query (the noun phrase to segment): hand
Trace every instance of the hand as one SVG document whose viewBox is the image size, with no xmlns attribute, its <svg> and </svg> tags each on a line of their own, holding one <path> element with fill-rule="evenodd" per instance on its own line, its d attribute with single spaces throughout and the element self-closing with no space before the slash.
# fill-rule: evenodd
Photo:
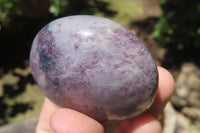
<svg viewBox="0 0 200 133">
<path fill-rule="evenodd" d="M 104 126 L 100 123 L 93 119 L 83 114 L 73 110 L 66 108 L 61 108 L 56 105 L 46 98 L 45 99 L 44 104 L 41 112 L 38 124 L 36 129 L 36 133 L 49 133 L 53 132 L 54 133 L 104 133 L 106 126 Z M 118 123 L 113 132 L 114 133 L 151 133 L 161 133 L 162 129 L 160 123 L 157 118 L 162 112 L 166 104 L 169 100 L 173 93 L 174 89 L 174 81 L 171 75 L 168 71 L 161 67 L 158 67 L 159 78 L 159 82 L 157 94 L 153 104 L 149 110 L 138 116 L 129 120 Z"/>
</svg>

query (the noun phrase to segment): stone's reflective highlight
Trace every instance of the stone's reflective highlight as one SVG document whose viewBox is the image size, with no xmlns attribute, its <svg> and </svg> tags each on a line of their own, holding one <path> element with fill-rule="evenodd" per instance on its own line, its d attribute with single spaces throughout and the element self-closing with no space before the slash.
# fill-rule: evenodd
<svg viewBox="0 0 200 133">
<path fill-rule="evenodd" d="M 115 22 L 106 18 L 82 15 L 65 17 L 53 21 L 39 31 L 33 42 L 30 57 L 30 63 L 33 77 L 44 94 L 51 100 L 59 106 L 66 107 L 82 112 L 92 117 L 101 122 L 121 121 L 135 116 L 143 112 L 151 106 L 156 93 L 158 82 L 158 78 L 157 67 L 148 50 L 138 38 L 126 28 Z"/>
</svg>

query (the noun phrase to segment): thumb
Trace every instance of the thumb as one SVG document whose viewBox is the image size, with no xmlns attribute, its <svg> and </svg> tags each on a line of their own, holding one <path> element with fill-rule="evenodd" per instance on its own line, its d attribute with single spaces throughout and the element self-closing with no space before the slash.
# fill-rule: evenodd
<svg viewBox="0 0 200 133">
<path fill-rule="evenodd" d="M 104 133 L 104 128 L 100 123 L 93 119 L 83 114 L 73 110 L 65 108 L 64 108 L 57 110 L 52 116 L 50 121 L 50 125 L 53 132 L 56 133 Z"/>
</svg>

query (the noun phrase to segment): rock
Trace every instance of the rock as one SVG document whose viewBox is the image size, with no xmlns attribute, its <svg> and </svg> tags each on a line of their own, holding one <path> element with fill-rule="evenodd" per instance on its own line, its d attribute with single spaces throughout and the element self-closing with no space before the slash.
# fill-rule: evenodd
<svg viewBox="0 0 200 133">
<path fill-rule="evenodd" d="M 193 119 L 199 119 L 200 121 L 200 109 L 192 107 L 184 107 L 181 112 L 188 117 L 189 117 Z"/>
<path fill-rule="evenodd" d="M 163 126 L 164 124 L 163 128 L 164 126 L 163 130 L 163 133 L 174 133 L 176 128 L 177 119 L 176 114 L 176 112 L 170 102 L 166 105 L 166 106 L 164 110 L 164 119 L 165 117 L 164 122 Z"/>
<path fill-rule="evenodd" d="M 176 124 L 176 133 L 199 133 L 200 129 L 200 68 L 196 65 L 193 63 L 187 62 L 182 64 L 181 69 L 178 75 L 177 76 L 175 87 L 175 91 L 173 96 L 172 97 L 171 102 L 173 106 L 177 109 L 176 112 L 177 123 Z"/>
<path fill-rule="evenodd" d="M 188 105 L 193 106 L 191 107 L 196 107 L 200 109 L 200 99 L 199 101 L 200 97 L 199 91 L 195 91 L 193 90 L 190 92 L 188 98 L 189 96 L 188 101 Z"/>
<path fill-rule="evenodd" d="M 195 64 L 191 63 L 184 63 L 181 68 L 180 74 L 178 76 L 176 82 L 176 88 L 174 94 L 172 98 L 172 104 L 179 107 L 188 106 L 192 106 L 200 108 L 200 74 L 200 70 Z"/>
<path fill-rule="evenodd" d="M 176 133 L 199 133 L 200 129 L 200 124 L 197 122 L 192 121 L 185 116 L 181 113 L 177 112 L 177 124 Z"/>
</svg>

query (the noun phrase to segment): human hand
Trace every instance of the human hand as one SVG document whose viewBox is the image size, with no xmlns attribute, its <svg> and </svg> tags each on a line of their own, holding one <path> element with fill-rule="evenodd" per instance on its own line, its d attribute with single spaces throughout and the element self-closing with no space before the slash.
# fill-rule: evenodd
<svg viewBox="0 0 200 133">
<path fill-rule="evenodd" d="M 36 133 L 52 133 L 50 132 L 57 133 L 104 133 L 105 131 L 106 126 L 98 122 L 90 117 L 76 111 L 67 108 L 63 108 L 59 107 L 46 98 L 45 99 L 44 103 L 36 129 Z M 173 93 L 174 89 L 174 81 L 171 75 L 168 71 L 161 67 L 158 67 L 159 78 L 159 82 L 157 94 L 155 99 L 154 102 L 149 110 L 138 116 L 128 120 L 124 121 L 118 123 L 113 132 L 114 133 L 161 133 L 162 129 L 161 128 L 160 122 L 157 120 L 157 116 L 162 113 L 163 110 L 166 104 L 169 100 Z"/>
</svg>

